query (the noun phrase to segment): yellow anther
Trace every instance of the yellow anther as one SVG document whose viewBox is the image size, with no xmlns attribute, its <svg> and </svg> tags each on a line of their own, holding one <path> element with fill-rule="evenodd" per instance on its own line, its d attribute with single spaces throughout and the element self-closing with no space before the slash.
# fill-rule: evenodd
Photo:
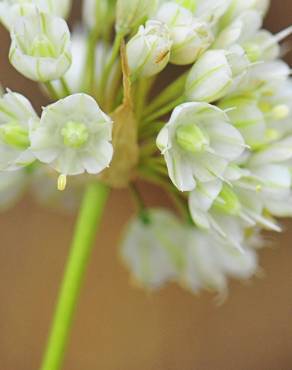
<svg viewBox="0 0 292 370">
<path fill-rule="evenodd" d="M 256 192 L 260 192 L 262 189 L 262 187 L 259 183 L 256 187 Z"/>
<path fill-rule="evenodd" d="M 67 180 L 67 176 L 63 174 L 61 174 L 58 178 L 57 187 L 59 191 L 64 191 L 66 188 Z"/>
</svg>

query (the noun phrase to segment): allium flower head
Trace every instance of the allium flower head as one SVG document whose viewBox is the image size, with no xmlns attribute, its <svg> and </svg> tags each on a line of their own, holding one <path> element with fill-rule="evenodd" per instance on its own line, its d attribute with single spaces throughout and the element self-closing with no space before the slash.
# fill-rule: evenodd
<svg viewBox="0 0 292 370">
<path fill-rule="evenodd" d="M 197 180 L 203 182 L 210 181 L 217 178 L 224 179 L 224 173 L 230 162 L 238 158 L 244 150 L 244 141 L 239 131 L 231 125 L 225 113 L 217 107 L 204 103 L 186 103 L 177 107 L 174 111 L 169 121 L 161 131 L 157 139 L 157 145 L 164 156 L 167 165 L 170 178 L 178 189 L 182 191 L 189 191 L 195 188 Z"/>
<path fill-rule="evenodd" d="M 93 174 L 97 174 L 109 165 L 113 153 L 113 149 L 111 143 L 112 122 L 110 118 L 102 112 L 94 99 L 85 94 L 76 94 L 67 97 L 45 108 L 41 117 L 40 123 L 31 133 L 31 138 L 32 150 L 35 156 L 42 162 L 47 163 L 63 175 L 75 175 L 80 174 L 86 171 Z"/>
<path fill-rule="evenodd" d="M 81 229 L 98 216 L 108 188 L 128 188 L 135 202 L 138 216 L 131 221 L 122 243 L 123 259 L 140 285 L 152 289 L 158 288 L 168 281 L 174 281 L 195 293 L 202 289 L 215 290 L 223 296 L 227 289 L 227 277 L 249 279 L 257 270 L 256 250 L 261 230 L 282 231 L 277 217 L 292 217 L 292 90 L 291 67 L 280 59 L 288 49 L 282 41 L 292 34 L 292 25 L 274 35 L 262 27 L 270 0 L 83 0 L 82 24 L 73 25 L 72 40 L 65 19 L 72 0 L 0 0 L 0 20 L 11 33 L 10 62 L 25 77 L 36 81 L 51 103 L 44 107 L 40 119 L 27 99 L 16 93 L 4 91 L 0 84 L 0 181 L 0 210 L 20 195 L 30 179 L 36 198 L 47 204 L 76 206 L 84 186 L 90 182 L 84 203 L 96 199 L 92 209 L 94 213 L 81 222 Z M 148 208 L 143 196 L 136 185 L 137 181 L 148 182 L 161 188 L 169 197 L 180 217 L 167 210 Z M 76 175 L 64 195 L 56 190 L 66 190 L 67 176 Z"/>
<path fill-rule="evenodd" d="M 63 19 L 44 13 L 37 12 L 24 17 L 20 17 L 14 25 L 11 35 L 12 42 L 9 54 L 10 61 L 15 68 L 26 77 L 36 81 L 41 81 L 43 82 L 57 79 L 63 76 L 70 66 L 71 62 L 70 41 L 70 33 L 66 23 Z"/>
<path fill-rule="evenodd" d="M 38 119 L 37 115 L 30 103 L 25 97 L 17 93 L 9 91 L 0 98 L 0 170 L 14 170 L 20 167 L 26 166 L 35 159 L 30 150 L 29 127 L 32 121 Z"/>
</svg>

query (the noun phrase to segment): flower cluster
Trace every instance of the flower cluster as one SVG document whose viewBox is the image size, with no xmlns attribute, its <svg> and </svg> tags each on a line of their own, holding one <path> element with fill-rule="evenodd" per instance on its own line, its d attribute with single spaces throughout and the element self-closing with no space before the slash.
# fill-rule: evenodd
<svg viewBox="0 0 292 370">
<path fill-rule="evenodd" d="M 282 231 L 276 218 L 292 216 L 292 83 L 289 66 L 280 58 L 285 50 L 280 43 L 292 33 L 292 26 L 275 35 L 262 28 L 263 20 L 269 6 L 269 0 L 83 0 L 83 24 L 70 31 L 66 21 L 72 1 L 42 0 L 3 0 L 0 4 L 0 20 L 11 34 L 10 63 L 24 76 L 38 83 L 51 102 L 39 116 L 25 96 L 8 90 L 0 95 L 0 204 L 6 208 L 32 183 L 38 198 L 46 202 L 75 204 L 84 185 L 90 181 L 101 181 L 111 188 L 128 187 L 136 200 L 138 215 L 130 223 L 124 235 L 121 251 L 124 260 L 138 282 L 146 288 L 154 289 L 171 280 L 195 293 L 204 288 L 226 293 L 228 276 L 249 279 L 258 271 L 257 248 L 263 244 L 260 235 L 260 230 Z M 136 184 L 139 179 L 155 184 L 167 192 L 177 208 L 179 216 L 168 210 L 147 208 Z M 65 190 L 68 176 L 72 177 L 64 193 L 55 192 L 55 172 L 58 176 L 57 189 Z"/>
</svg>

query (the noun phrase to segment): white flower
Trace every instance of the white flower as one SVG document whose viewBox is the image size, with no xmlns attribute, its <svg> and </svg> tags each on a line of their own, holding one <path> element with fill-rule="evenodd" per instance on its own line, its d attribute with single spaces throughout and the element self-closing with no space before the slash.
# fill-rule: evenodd
<svg viewBox="0 0 292 370">
<path fill-rule="evenodd" d="M 238 131 L 231 125 L 225 113 L 217 107 L 204 103 L 186 103 L 177 107 L 173 112 L 169 121 L 162 129 L 157 139 L 157 145 L 161 151 L 165 158 L 168 169 L 169 176 L 177 188 L 182 191 L 190 191 L 195 188 L 197 180 L 204 182 L 223 177 L 229 163 L 239 157 L 243 151 L 245 145 L 242 137 Z"/>
<path fill-rule="evenodd" d="M 186 83 L 185 94 L 187 98 L 192 101 L 196 101 L 213 102 L 223 97 L 234 90 L 244 77 L 248 69 L 249 63 L 242 48 L 238 45 L 234 45 L 230 50 L 209 50 L 204 53 L 193 66 L 188 75 Z"/>
<path fill-rule="evenodd" d="M 252 40 L 261 27 L 263 21 L 259 11 L 250 10 L 244 12 L 237 17 L 232 23 L 225 28 L 217 35 L 214 47 L 219 48 L 228 48 L 234 44 L 238 44 L 242 45 L 246 41 Z"/>
<path fill-rule="evenodd" d="M 37 9 L 42 12 L 51 14 L 65 19 L 68 15 L 71 7 L 72 0 L 61 0 L 63 1 L 55 0 L 2 0 L 0 3 L 0 20 L 7 29 L 11 30 L 15 22 L 19 17 L 29 15 L 35 13 Z"/>
<path fill-rule="evenodd" d="M 63 175 L 75 175 L 83 173 L 85 171 L 92 174 L 98 174 L 109 165 L 113 154 L 113 149 L 111 144 L 112 122 L 110 118 L 102 112 L 94 99 L 86 94 L 76 94 L 67 97 L 45 108 L 42 114 L 40 123 L 31 133 L 32 150 L 36 157 L 42 162 L 47 163 Z"/>
<path fill-rule="evenodd" d="M 232 1 L 233 0 L 197 0 L 197 5 L 195 11 L 195 16 L 200 18 L 201 19 L 211 23 L 215 25 L 221 17 L 225 14 L 229 7 Z"/>
<path fill-rule="evenodd" d="M 169 60 L 172 42 L 171 42 L 168 28 L 163 23 L 156 21 L 148 21 L 145 26 L 140 26 L 138 33 L 127 43 L 127 54 L 129 67 L 132 75 L 139 78 L 140 76 L 147 77 L 157 74 L 165 68 Z"/>
<path fill-rule="evenodd" d="M 0 211 L 4 211 L 13 206 L 19 201 L 25 190 L 28 184 L 29 177 L 25 170 L 22 169 L 17 171 L 5 172 L 0 171 Z"/>
<path fill-rule="evenodd" d="M 152 12 L 155 11 L 157 4 L 157 0 L 117 0 L 116 11 L 116 29 L 118 33 L 127 34 L 133 29 L 138 26 L 145 21 Z"/>
<path fill-rule="evenodd" d="M 17 93 L 11 92 L 9 91 L 0 98 L 0 170 L 15 170 L 32 162 L 35 159 L 30 150 L 29 127 L 31 121 L 38 119 L 37 115 L 30 103 L 25 97 Z"/>
<path fill-rule="evenodd" d="M 146 215 L 146 219 L 138 218 L 133 219 L 129 225 L 125 234 L 121 250 L 122 257 L 132 273 L 137 282 L 150 289 L 157 289 L 167 282 L 175 279 L 182 268 L 184 264 L 184 251 L 182 243 L 184 239 L 184 235 L 182 226 L 174 215 L 168 211 L 160 209 L 150 209 Z"/>
<path fill-rule="evenodd" d="M 71 63 L 70 40 L 70 33 L 67 24 L 63 19 L 43 13 L 38 12 L 34 14 L 19 18 L 16 22 L 11 33 L 12 42 L 9 54 L 10 61 L 15 68 L 26 77 L 34 80 L 43 82 L 57 79 L 63 76 L 65 72 L 69 69 Z"/>
<path fill-rule="evenodd" d="M 186 231 L 187 236 L 186 247 L 186 266 L 181 277 L 181 283 L 194 293 L 198 293 L 202 289 L 214 290 L 220 293 L 223 299 L 227 291 L 227 277 L 229 276 L 245 280 L 250 278 L 257 272 L 257 257 L 255 252 L 246 245 L 242 252 L 239 251 L 225 241 L 219 241 L 211 235 L 207 233 L 199 231 L 194 228 L 188 228 Z M 238 238 L 242 244 L 246 244 L 244 238 L 242 230 L 236 230 Z"/>
<path fill-rule="evenodd" d="M 269 230 L 277 231 L 281 231 L 280 227 L 271 216 L 265 213 L 266 209 L 265 200 L 271 195 L 273 186 L 275 191 L 279 190 L 278 198 L 283 199 L 283 194 L 287 189 L 287 184 L 291 180 L 287 178 L 287 172 L 283 172 L 281 168 L 271 167 L 259 169 L 252 172 L 252 168 L 244 177 L 230 185 L 223 184 L 217 181 L 200 184 L 190 193 L 189 200 L 189 207 L 192 218 L 195 224 L 202 229 L 207 230 L 218 237 L 228 241 L 232 245 L 241 251 L 242 247 L 230 232 L 230 222 L 249 228 L 259 226 Z M 274 185 L 267 184 L 271 177 L 266 172 L 266 176 L 262 175 L 268 170 L 272 170 L 272 174 L 282 175 L 281 179 L 274 181 Z M 265 193 L 262 193 L 263 185 L 267 189 Z M 281 197 L 281 186 L 283 190 Z"/>
</svg>

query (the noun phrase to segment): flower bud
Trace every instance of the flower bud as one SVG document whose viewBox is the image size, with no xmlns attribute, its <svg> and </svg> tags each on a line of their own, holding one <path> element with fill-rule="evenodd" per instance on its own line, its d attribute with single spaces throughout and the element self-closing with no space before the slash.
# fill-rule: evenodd
<svg viewBox="0 0 292 370">
<path fill-rule="evenodd" d="M 16 21 L 11 34 L 12 42 L 9 54 L 10 61 L 15 68 L 26 77 L 36 81 L 44 82 L 57 79 L 63 76 L 69 68 L 71 64 L 70 39 L 70 33 L 67 24 L 63 19 L 52 16 L 48 14 L 38 12 L 21 18 Z"/>
<path fill-rule="evenodd" d="M 138 33 L 127 43 L 127 52 L 128 62 L 131 73 L 134 77 L 141 77 L 139 76 L 147 77 L 155 75 L 164 69 L 169 61 L 171 46 L 172 44 L 167 26 L 157 21 L 148 21 L 145 26 L 140 26 Z"/>
<path fill-rule="evenodd" d="M 223 50 L 210 50 L 205 52 L 194 65 L 190 71 L 186 83 L 186 88 L 185 93 L 188 100 L 195 101 L 212 102 L 217 100 L 226 94 L 231 86 L 233 81 L 232 78 L 232 70 L 226 56 L 226 52 Z"/>
<path fill-rule="evenodd" d="M 196 101 L 213 102 L 220 99 L 237 87 L 246 73 L 249 65 L 249 62 L 242 48 L 237 45 L 235 45 L 228 50 L 209 50 L 203 54 L 190 70 L 186 83 L 185 93 L 188 100 Z"/>
<path fill-rule="evenodd" d="M 190 25 L 186 25 L 178 26 L 171 28 L 171 37 L 173 44 L 171 51 L 170 60 L 171 63 L 179 65 L 185 65 L 189 64 L 194 63 L 201 54 L 207 50 L 212 43 L 214 38 L 210 27 L 207 23 L 194 19 Z"/>
<path fill-rule="evenodd" d="M 144 22 L 153 11 L 155 11 L 157 4 L 157 0 L 117 0 L 116 11 L 116 29 L 118 33 L 127 34 L 129 33 L 138 26 Z"/>
<path fill-rule="evenodd" d="M 7 29 L 11 30 L 15 22 L 19 17 L 26 16 L 32 14 L 36 12 L 36 10 L 63 18 L 67 17 L 71 8 L 72 0 L 61 0 L 63 1 L 55 0 L 2 0 L 0 3 L 0 20 Z"/>
</svg>

